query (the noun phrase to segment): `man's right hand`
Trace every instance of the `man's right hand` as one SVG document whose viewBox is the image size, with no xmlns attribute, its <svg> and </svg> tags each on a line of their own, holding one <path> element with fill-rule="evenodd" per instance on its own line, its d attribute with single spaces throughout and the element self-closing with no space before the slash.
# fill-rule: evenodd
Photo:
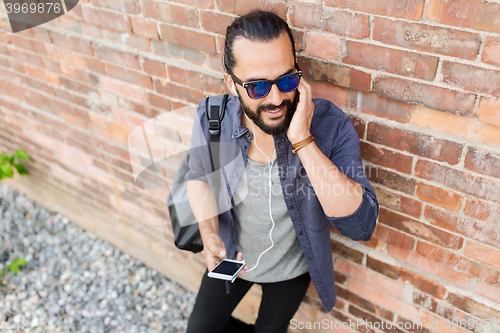
<svg viewBox="0 0 500 333">
<path fill-rule="evenodd" d="M 204 249 L 204 254 L 208 270 L 211 271 L 222 259 L 226 259 L 227 255 L 224 243 L 220 236 L 214 233 L 203 239 Z"/>
</svg>

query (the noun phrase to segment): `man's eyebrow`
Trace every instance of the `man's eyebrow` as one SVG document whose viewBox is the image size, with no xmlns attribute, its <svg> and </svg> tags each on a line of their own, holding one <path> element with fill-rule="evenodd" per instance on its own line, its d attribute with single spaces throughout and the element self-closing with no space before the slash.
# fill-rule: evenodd
<svg viewBox="0 0 500 333">
<path fill-rule="evenodd" d="M 268 79 L 260 78 L 251 78 L 246 81 L 242 81 L 244 82 L 248 82 L 257 81 L 266 80 Z M 284 73 L 278 76 L 279 77 L 283 76 L 284 75 L 291 74 L 295 68 L 292 68 L 290 69 Z"/>
</svg>

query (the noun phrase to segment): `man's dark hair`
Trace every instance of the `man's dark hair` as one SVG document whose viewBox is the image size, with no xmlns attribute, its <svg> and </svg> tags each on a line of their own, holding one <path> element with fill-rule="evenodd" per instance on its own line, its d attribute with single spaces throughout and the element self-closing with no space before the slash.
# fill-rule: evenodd
<svg viewBox="0 0 500 333">
<path fill-rule="evenodd" d="M 243 37 L 252 41 L 267 42 L 276 39 L 284 32 L 288 33 L 292 46 L 292 50 L 295 59 L 295 46 L 292 32 L 286 21 L 277 15 L 271 12 L 260 10 L 256 10 L 234 20 L 232 24 L 227 28 L 226 33 L 225 45 L 223 63 L 225 71 L 229 74 L 233 74 L 233 70 L 236 64 L 233 52 L 233 47 L 235 39 L 239 37 Z"/>
</svg>

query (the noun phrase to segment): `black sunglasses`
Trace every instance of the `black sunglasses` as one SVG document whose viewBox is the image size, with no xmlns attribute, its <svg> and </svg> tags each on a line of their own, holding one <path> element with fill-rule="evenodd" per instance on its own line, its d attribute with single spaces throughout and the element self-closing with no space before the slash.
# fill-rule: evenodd
<svg viewBox="0 0 500 333">
<path fill-rule="evenodd" d="M 302 73 L 296 63 L 297 72 L 281 76 L 274 80 L 260 80 L 243 83 L 242 81 L 232 74 L 231 75 L 234 81 L 246 89 L 248 96 L 253 99 L 258 99 L 266 97 L 269 93 L 272 87 L 272 85 L 276 84 L 280 91 L 285 93 L 290 92 L 294 90 L 298 87 Z"/>
</svg>

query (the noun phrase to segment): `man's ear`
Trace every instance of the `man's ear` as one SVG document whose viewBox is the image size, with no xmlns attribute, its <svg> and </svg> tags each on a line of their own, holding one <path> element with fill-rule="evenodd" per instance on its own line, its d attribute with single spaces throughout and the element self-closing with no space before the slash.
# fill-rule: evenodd
<svg viewBox="0 0 500 333">
<path fill-rule="evenodd" d="M 236 88 L 235 83 L 231 76 L 229 74 L 225 73 L 224 74 L 224 80 L 228 89 L 233 95 L 237 96 Z"/>
</svg>

